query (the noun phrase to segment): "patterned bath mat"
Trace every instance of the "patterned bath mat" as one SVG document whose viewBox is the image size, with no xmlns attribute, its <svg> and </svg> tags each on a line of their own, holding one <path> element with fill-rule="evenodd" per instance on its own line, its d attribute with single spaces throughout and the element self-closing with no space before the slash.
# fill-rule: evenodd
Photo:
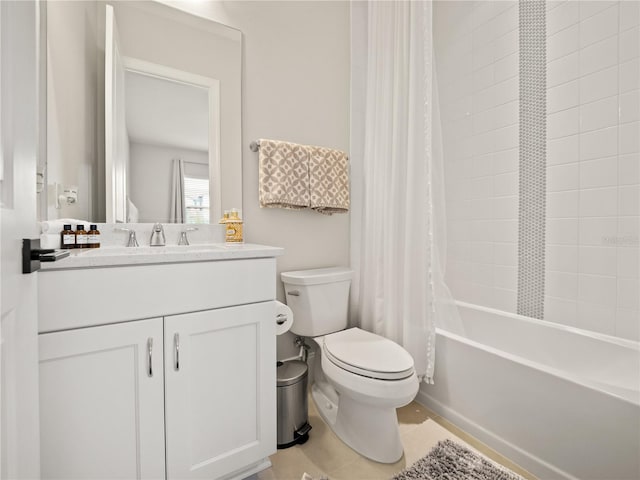
<svg viewBox="0 0 640 480">
<path fill-rule="evenodd" d="M 394 476 L 392 480 L 525 480 L 520 476 L 503 467 L 495 464 L 466 448 L 450 440 L 445 440 L 439 442 L 426 456 L 416 462 L 411 466 Z"/>
</svg>

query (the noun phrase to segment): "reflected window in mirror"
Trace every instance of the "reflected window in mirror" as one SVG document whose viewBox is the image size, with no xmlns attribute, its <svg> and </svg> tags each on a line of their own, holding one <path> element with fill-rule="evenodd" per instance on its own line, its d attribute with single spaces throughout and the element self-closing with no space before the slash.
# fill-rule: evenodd
<svg viewBox="0 0 640 480">
<path fill-rule="evenodd" d="M 185 206 L 186 214 L 185 223 L 190 224 L 203 224 L 210 223 L 210 207 L 209 184 L 209 179 L 189 176 L 187 167 L 185 170 L 184 184 Z"/>
</svg>

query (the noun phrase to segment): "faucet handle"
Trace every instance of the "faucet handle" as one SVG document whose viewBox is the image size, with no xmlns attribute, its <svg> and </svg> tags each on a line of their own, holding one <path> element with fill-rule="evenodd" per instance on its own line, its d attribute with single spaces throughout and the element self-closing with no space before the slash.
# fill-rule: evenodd
<svg viewBox="0 0 640 480">
<path fill-rule="evenodd" d="M 165 246 L 166 242 L 165 237 L 163 226 L 161 223 L 155 223 L 151 235 L 150 242 L 150 246 Z"/>
<path fill-rule="evenodd" d="M 127 247 L 139 247 L 138 240 L 137 242 L 136 234 L 135 230 L 128 228 L 118 227 L 113 230 L 115 231 L 119 231 L 128 232 L 129 234 L 128 238 Z"/>
<path fill-rule="evenodd" d="M 178 245 L 182 246 L 186 246 L 190 245 L 188 240 L 187 233 L 190 231 L 195 231 L 199 229 L 196 227 L 188 227 L 181 231 L 180 236 L 178 243 Z"/>
</svg>

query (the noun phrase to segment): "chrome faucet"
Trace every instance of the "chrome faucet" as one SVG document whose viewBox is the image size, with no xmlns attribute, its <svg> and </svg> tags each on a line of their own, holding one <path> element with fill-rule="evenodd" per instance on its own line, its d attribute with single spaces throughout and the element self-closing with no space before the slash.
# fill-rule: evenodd
<svg viewBox="0 0 640 480">
<path fill-rule="evenodd" d="M 156 223 L 153 228 L 150 240 L 150 246 L 165 246 L 166 243 L 163 225 L 159 223 Z"/>
<path fill-rule="evenodd" d="M 135 230 L 127 228 L 117 228 L 114 230 L 119 231 L 129 232 L 128 233 L 128 241 L 126 246 L 129 247 L 138 247 L 139 245 L 136 237 L 136 233 Z"/>
<path fill-rule="evenodd" d="M 189 227 L 182 231 L 181 230 L 180 237 L 178 243 L 179 246 L 186 246 L 190 245 L 188 240 L 187 233 L 190 231 L 195 231 L 199 229 L 196 227 Z"/>
</svg>

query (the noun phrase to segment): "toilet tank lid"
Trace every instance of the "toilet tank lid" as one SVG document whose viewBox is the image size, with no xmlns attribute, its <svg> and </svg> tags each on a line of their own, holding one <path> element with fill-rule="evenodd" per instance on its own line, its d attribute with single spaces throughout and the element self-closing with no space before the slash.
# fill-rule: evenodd
<svg viewBox="0 0 640 480">
<path fill-rule="evenodd" d="M 281 273 L 281 280 L 287 284 L 298 285 L 309 285 L 331 283 L 341 281 L 351 280 L 353 272 L 351 269 L 344 267 L 331 267 L 329 268 L 325 268 L 284 272 Z"/>
</svg>

